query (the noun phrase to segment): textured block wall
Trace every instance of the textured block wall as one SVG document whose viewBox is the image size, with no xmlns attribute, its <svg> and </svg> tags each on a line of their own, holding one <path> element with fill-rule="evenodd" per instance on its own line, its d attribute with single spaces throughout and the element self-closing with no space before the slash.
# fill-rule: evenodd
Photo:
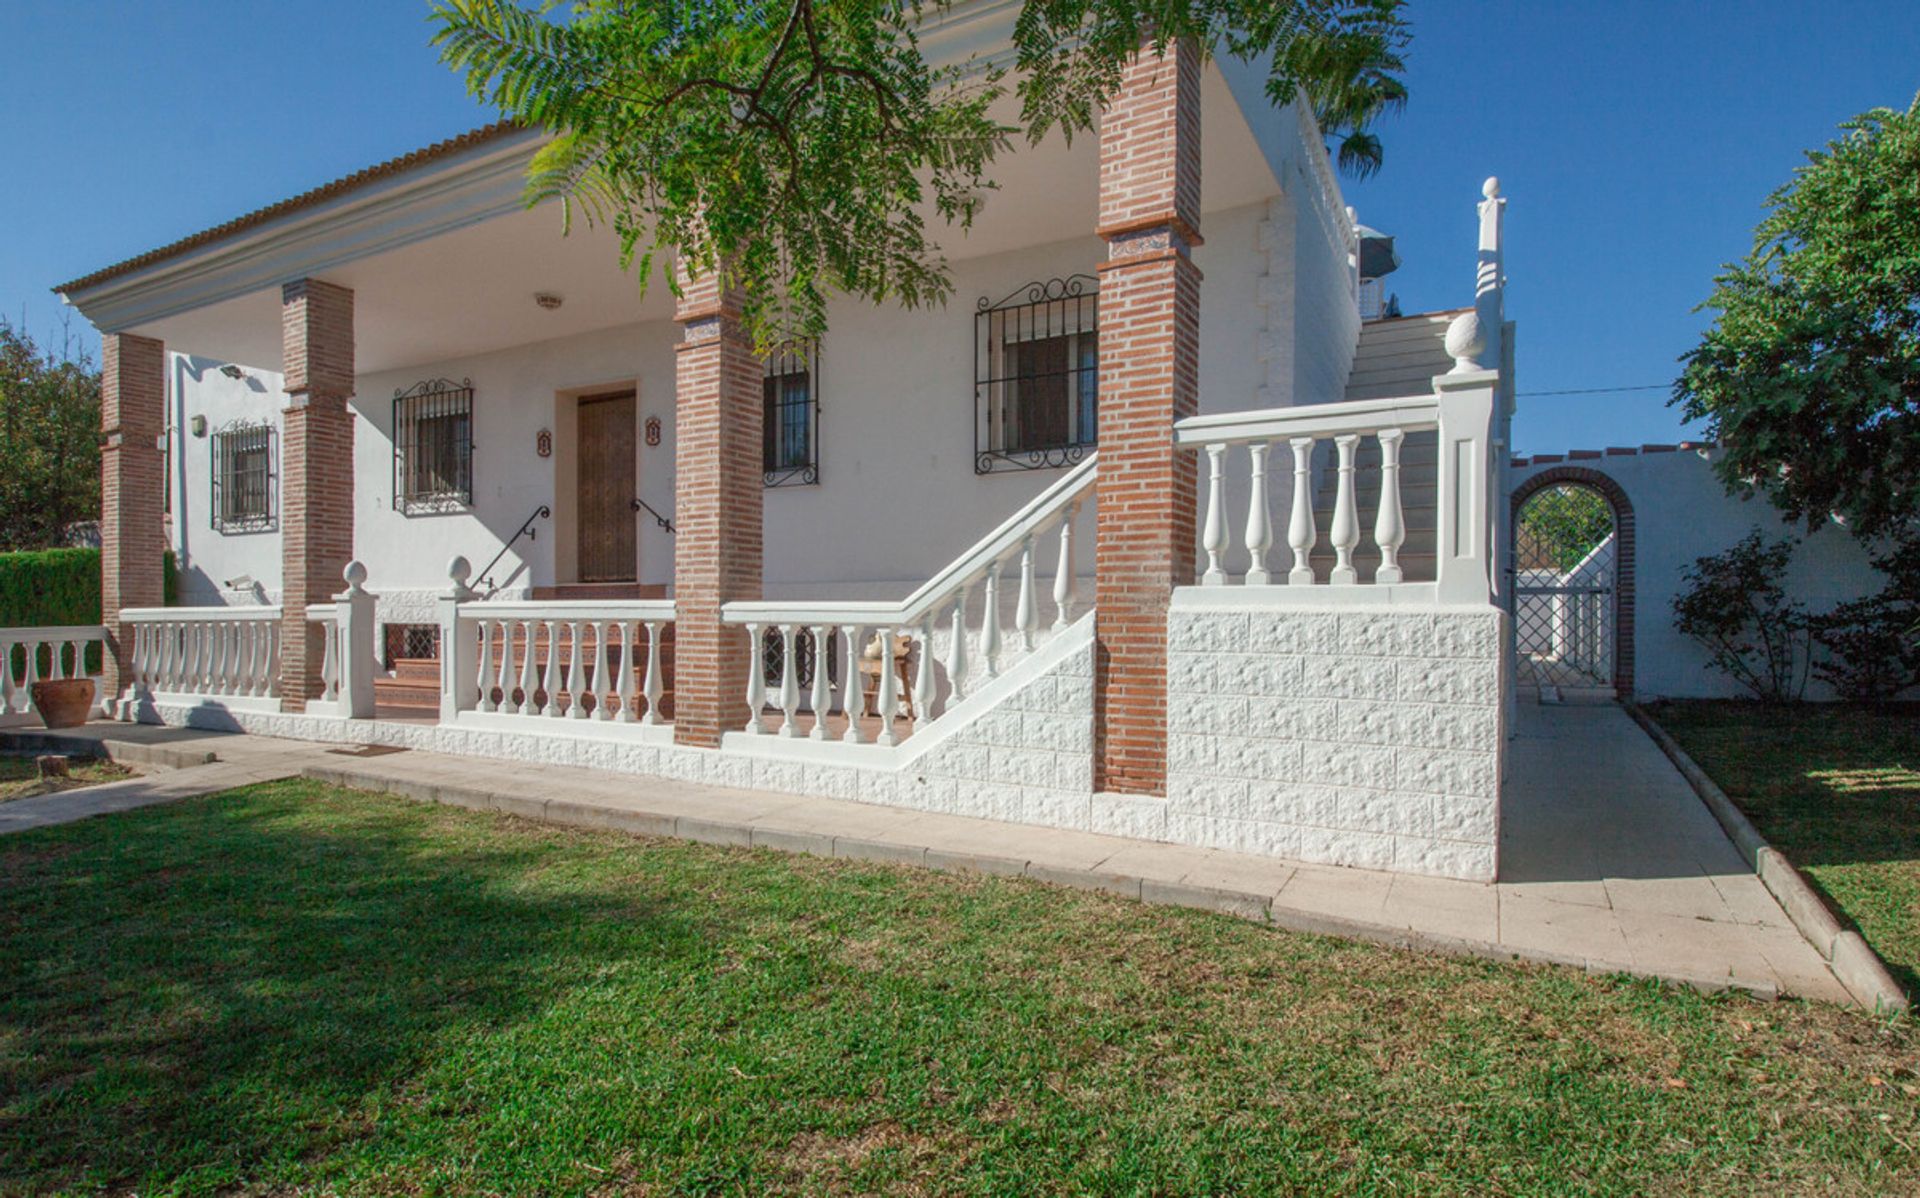
<svg viewBox="0 0 1920 1198">
<path fill-rule="evenodd" d="M 1496 874 L 1504 729 L 1502 699 L 1503 614 L 1495 609 L 1429 609 L 1401 612 L 1389 608 L 1209 610 L 1175 607 L 1169 627 L 1169 767 L 1168 840 L 1354 867 L 1489 880 Z"/>
</svg>

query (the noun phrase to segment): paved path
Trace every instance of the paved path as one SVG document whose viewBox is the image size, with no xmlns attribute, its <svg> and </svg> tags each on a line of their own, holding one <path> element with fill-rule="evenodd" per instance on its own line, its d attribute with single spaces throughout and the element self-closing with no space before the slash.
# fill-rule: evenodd
<svg viewBox="0 0 1920 1198">
<path fill-rule="evenodd" d="M 1248 855 L 784 794 L 723 789 L 581 769 L 526 765 L 413 751 L 354 757 L 335 746 L 169 729 L 94 725 L 88 736 L 134 736 L 149 745 L 217 748 L 221 762 L 0 807 L 0 832 L 209 792 L 252 781 L 295 775 L 540 820 L 719 843 L 1027 876 L 1060 884 L 1104 889 L 1151 901 L 1215 909 L 1292 928 L 1449 952 L 1560 963 L 1593 970 L 1655 976 L 1711 989 L 1731 987 L 1764 996 L 1785 993 L 1845 1003 L 1850 997 L 1740 858 L 1712 816 L 1653 743 L 1616 706 L 1526 707 L 1513 745 L 1503 830 L 1503 881 L 1492 885 L 1307 865 Z M 4 822 L 9 809 L 37 803 L 25 826 Z"/>
</svg>

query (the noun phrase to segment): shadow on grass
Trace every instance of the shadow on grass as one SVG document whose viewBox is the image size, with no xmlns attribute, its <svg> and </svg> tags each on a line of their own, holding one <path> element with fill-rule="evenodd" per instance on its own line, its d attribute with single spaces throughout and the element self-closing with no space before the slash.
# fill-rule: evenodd
<svg viewBox="0 0 1920 1198">
<path fill-rule="evenodd" d="M 615 892 L 574 882 L 554 846 L 526 838 L 447 838 L 420 809 L 314 805 L 308 784 L 287 782 L 222 799 L 0 840 L 0 1179 L 0 1191 L 157 1180 L 218 1189 L 288 1156 L 313 1156 L 371 1131 L 378 1119 L 367 1098 L 417 1069 L 425 1056 L 527 1019 L 556 993 L 544 966 L 557 956 L 587 967 L 640 953 L 654 965 L 706 953 L 693 926 L 638 885 Z"/>
</svg>

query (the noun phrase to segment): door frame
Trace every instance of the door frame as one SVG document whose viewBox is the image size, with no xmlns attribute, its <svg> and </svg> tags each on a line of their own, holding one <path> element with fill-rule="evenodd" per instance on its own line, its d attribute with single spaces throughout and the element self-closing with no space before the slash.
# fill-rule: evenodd
<svg viewBox="0 0 1920 1198">
<path fill-rule="evenodd" d="M 1523 505 L 1538 492 L 1556 485 L 1582 485 L 1600 494 L 1612 508 L 1616 542 L 1613 587 L 1613 685 L 1617 699 L 1627 703 L 1634 698 L 1635 541 L 1635 515 L 1629 496 L 1615 479 L 1596 469 L 1561 464 L 1533 474 L 1511 489 L 1508 543 L 1505 547 L 1507 578 L 1515 579 L 1518 519 Z M 1510 586 L 1510 601 L 1517 601 Z"/>
<path fill-rule="evenodd" d="M 641 409 L 641 388 L 638 378 L 613 378 L 554 390 L 552 427 L 554 444 L 551 475 L 554 516 L 553 581 L 557 584 L 581 584 L 580 562 L 578 556 L 580 475 L 578 418 L 581 401 L 630 393 L 635 396 L 636 426 L 643 425 L 645 417 Z M 636 495 L 639 489 L 644 449 L 636 427 L 634 477 Z M 635 576 L 640 578 L 643 541 L 635 520 Z"/>
</svg>

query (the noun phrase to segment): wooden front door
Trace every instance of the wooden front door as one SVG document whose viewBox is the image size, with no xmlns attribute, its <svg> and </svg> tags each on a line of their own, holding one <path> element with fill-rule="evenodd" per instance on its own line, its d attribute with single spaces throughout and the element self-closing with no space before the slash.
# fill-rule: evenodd
<svg viewBox="0 0 1920 1198">
<path fill-rule="evenodd" d="M 581 582 L 633 581 L 637 579 L 637 524 L 630 503 L 636 495 L 636 398 L 633 392 L 581 398 L 578 411 L 578 575 Z"/>
</svg>

